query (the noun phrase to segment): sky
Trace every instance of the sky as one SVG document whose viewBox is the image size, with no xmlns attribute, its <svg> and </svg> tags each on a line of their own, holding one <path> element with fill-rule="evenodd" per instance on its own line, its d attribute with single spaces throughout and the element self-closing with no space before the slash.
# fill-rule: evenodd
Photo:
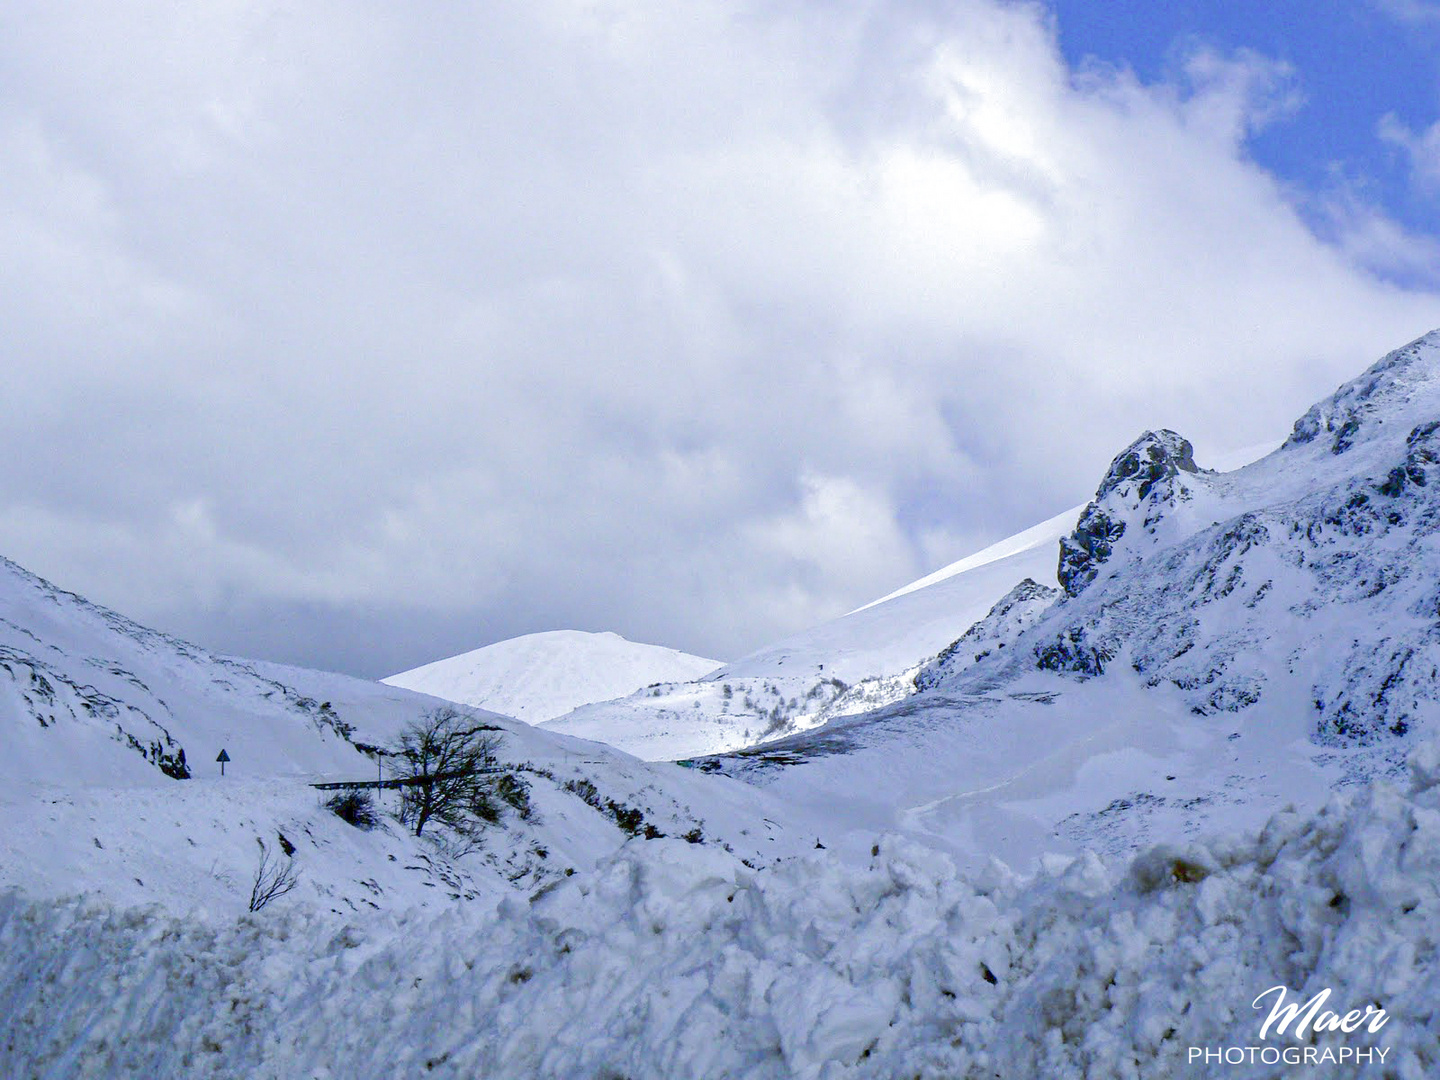
<svg viewBox="0 0 1440 1080">
<path fill-rule="evenodd" d="M 536 0 L 518 5 L 18 3 L 0 11 L 0 553 L 70 590 L 213 649 L 376 677 L 522 633 L 561 628 L 607 630 L 725 660 L 841 613 L 1089 497 L 1112 457 L 1147 428 L 1171 427 L 1195 442 L 1198 458 L 1281 437 L 1308 406 L 1381 355 L 1440 324 L 1440 5 L 1417 0 L 1232 3 L 651 0 Z"/>
</svg>

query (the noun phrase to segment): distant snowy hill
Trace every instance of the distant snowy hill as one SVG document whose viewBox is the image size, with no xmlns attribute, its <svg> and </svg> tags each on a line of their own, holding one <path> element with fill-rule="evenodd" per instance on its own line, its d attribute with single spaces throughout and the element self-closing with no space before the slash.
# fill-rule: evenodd
<svg viewBox="0 0 1440 1080">
<path fill-rule="evenodd" d="M 655 683 L 691 681 L 719 668 L 722 663 L 660 646 L 632 642 L 612 632 L 594 633 L 571 630 L 558 630 L 522 636 L 434 662 L 385 678 L 384 683 L 515 717 L 534 724 L 559 717 L 583 705 L 624 696 Z"/>
</svg>

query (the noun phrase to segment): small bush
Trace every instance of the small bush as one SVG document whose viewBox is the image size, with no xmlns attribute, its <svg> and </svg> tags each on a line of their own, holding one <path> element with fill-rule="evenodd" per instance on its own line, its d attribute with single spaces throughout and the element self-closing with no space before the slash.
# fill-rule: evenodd
<svg viewBox="0 0 1440 1080">
<path fill-rule="evenodd" d="M 603 809 L 603 804 L 597 788 L 590 780 L 581 778 L 567 781 L 564 785 L 565 789 L 576 795 L 589 805 L 596 809 Z"/>
<path fill-rule="evenodd" d="M 355 827 L 368 830 L 378 825 L 380 820 L 369 792 L 362 789 L 340 791 L 325 803 L 326 808 L 347 823 Z"/>
<path fill-rule="evenodd" d="M 632 808 L 612 800 L 607 800 L 607 808 L 621 830 L 631 837 L 640 832 L 644 823 L 643 812 L 637 808 Z"/>
<path fill-rule="evenodd" d="M 501 817 L 501 807 L 495 796 L 493 790 L 487 787 L 479 787 L 473 793 L 469 808 L 476 818 L 490 824 L 499 824 Z"/>
<path fill-rule="evenodd" d="M 530 821 L 533 815 L 533 808 L 530 798 L 530 785 L 522 778 L 512 773 L 505 773 L 498 778 L 495 790 L 499 798 L 514 808 L 521 820 Z"/>
</svg>

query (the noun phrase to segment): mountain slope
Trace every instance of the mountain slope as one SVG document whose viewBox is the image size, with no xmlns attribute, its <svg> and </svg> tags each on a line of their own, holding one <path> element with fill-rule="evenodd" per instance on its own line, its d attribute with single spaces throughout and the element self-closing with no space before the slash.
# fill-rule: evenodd
<svg viewBox="0 0 1440 1080">
<path fill-rule="evenodd" d="M 591 865 L 635 834 L 689 836 L 701 843 L 723 843 L 755 864 L 814 844 L 812 825 L 794 825 L 782 806 L 747 787 L 666 765 L 649 765 L 606 747 L 565 738 L 480 709 L 470 713 L 497 740 L 496 769 L 512 798 L 487 810 L 494 818 L 469 840 L 435 827 L 419 840 L 392 820 L 397 793 L 380 793 L 380 826 L 366 833 L 337 819 L 312 781 L 369 781 L 377 776 L 376 755 L 360 750 L 392 744 L 401 731 L 444 703 L 406 690 L 343 676 L 221 656 L 132 622 L 0 559 L 0 828 L 0 886 L 21 885 L 40 896 L 93 888 L 126 902 L 157 902 L 180 909 L 242 905 L 262 851 L 292 850 L 308 902 L 347 911 L 502 896 L 517 888 L 536 888 Z M 229 759 L 223 780 L 215 758 L 223 748 Z M 377 766 L 393 776 L 395 758 Z"/>
<path fill-rule="evenodd" d="M 694 682 L 653 685 L 626 698 L 586 706 L 545 725 L 550 729 L 613 745 L 649 760 L 676 759 L 738 750 L 899 701 L 915 691 L 914 679 L 922 667 L 974 628 L 1019 583 L 1029 579 L 1038 589 L 1057 588 L 1058 543 L 1072 532 L 1084 505 L 1072 508 L 941 569 L 845 615 L 758 650 Z M 1245 465 L 1278 445 L 1272 443 L 1219 455 L 1220 468 Z M 1027 620 L 1042 605 L 1032 593 L 1027 602 Z"/>
<path fill-rule="evenodd" d="M 282 677 L 286 669 L 219 656 L 142 626 L 57 587 L 0 558 L 0 717 L 8 752 L 0 760 L 0 778 L 10 781 L 164 783 L 168 777 L 210 771 L 220 749 L 227 749 L 237 775 L 301 773 L 351 768 L 364 762 L 347 739 L 351 724 L 325 687 L 304 687 Z"/>
<path fill-rule="evenodd" d="M 559 630 L 521 636 L 386 677 L 384 683 L 509 715 L 536 724 L 559 717 L 583 705 L 624 696 L 654 683 L 696 680 L 721 666 L 720 662 L 653 645 L 631 642 L 617 634 Z"/>
</svg>

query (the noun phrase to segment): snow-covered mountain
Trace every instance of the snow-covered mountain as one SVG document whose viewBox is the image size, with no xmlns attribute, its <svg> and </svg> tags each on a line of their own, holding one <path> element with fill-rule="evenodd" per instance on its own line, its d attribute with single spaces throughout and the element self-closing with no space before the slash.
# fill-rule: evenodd
<svg viewBox="0 0 1440 1080">
<path fill-rule="evenodd" d="M 208 775 L 220 750 L 228 751 L 232 776 L 323 773 L 364 763 L 348 739 L 353 723 L 347 718 L 357 691 L 366 701 L 365 717 L 376 729 L 393 728 L 404 710 L 394 699 L 332 676 L 289 678 L 285 668 L 219 656 L 142 626 L 53 585 L 0 558 L 0 716 L 7 751 L 0 759 L 0 777 L 7 781 L 127 783 L 164 782 L 168 776 Z"/>
<path fill-rule="evenodd" d="M 583 705 L 623 697 L 652 684 L 695 680 L 720 667 L 722 663 L 664 647 L 632 642 L 612 632 L 596 633 L 559 629 L 522 636 L 434 662 L 385 678 L 385 683 L 467 705 L 484 708 L 536 724 L 559 717 Z"/>
<path fill-rule="evenodd" d="M 613 745 L 648 760 L 671 760 L 737 749 L 826 723 L 836 717 L 863 712 L 910 694 L 918 668 L 977 621 L 1017 581 L 1026 577 L 1056 585 L 1056 543 L 1072 529 L 1081 508 L 1076 507 L 848 614 L 750 654 L 707 675 L 703 680 L 652 685 L 625 698 L 583 707 L 546 725 L 550 729 Z"/>
<path fill-rule="evenodd" d="M 989 613 L 1019 582 L 1030 581 L 1036 590 L 1057 589 L 1058 543 L 1072 532 L 1085 506 L 1079 505 L 974 553 L 840 617 L 756 651 L 695 681 L 655 684 L 624 698 L 586 706 L 545 725 L 551 729 L 610 744 L 649 760 L 670 760 L 739 750 L 894 703 L 914 693 L 923 668 L 984 619 L 991 637 L 998 632 Z M 1220 468 L 1249 463 L 1278 445 L 1272 443 L 1220 455 Z M 1027 611 L 1036 606 L 1033 594 L 1026 603 Z M 1019 618 L 1019 608 L 1011 608 L 1010 618 Z"/>
<path fill-rule="evenodd" d="M 1313 806 L 1338 787 L 1396 770 L 1414 738 L 1440 730 L 1440 507 L 1440 333 L 1393 352 L 1303 416 L 1284 445 L 1250 466 L 1226 473 L 1201 468 L 1184 438 L 1172 432 L 1149 432 L 1119 454 L 1059 551 L 1058 591 L 1024 584 L 918 674 L 920 693 L 865 715 L 842 720 L 714 764 L 769 785 L 778 794 L 818 805 L 851 788 L 871 793 L 848 812 L 871 828 L 904 827 L 972 859 L 991 852 L 1021 863 L 1048 850 L 1096 847 L 1122 852 L 1151 837 L 1182 836 L 1210 827 L 1253 825 L 1287 802 Z"/>
</svg>

